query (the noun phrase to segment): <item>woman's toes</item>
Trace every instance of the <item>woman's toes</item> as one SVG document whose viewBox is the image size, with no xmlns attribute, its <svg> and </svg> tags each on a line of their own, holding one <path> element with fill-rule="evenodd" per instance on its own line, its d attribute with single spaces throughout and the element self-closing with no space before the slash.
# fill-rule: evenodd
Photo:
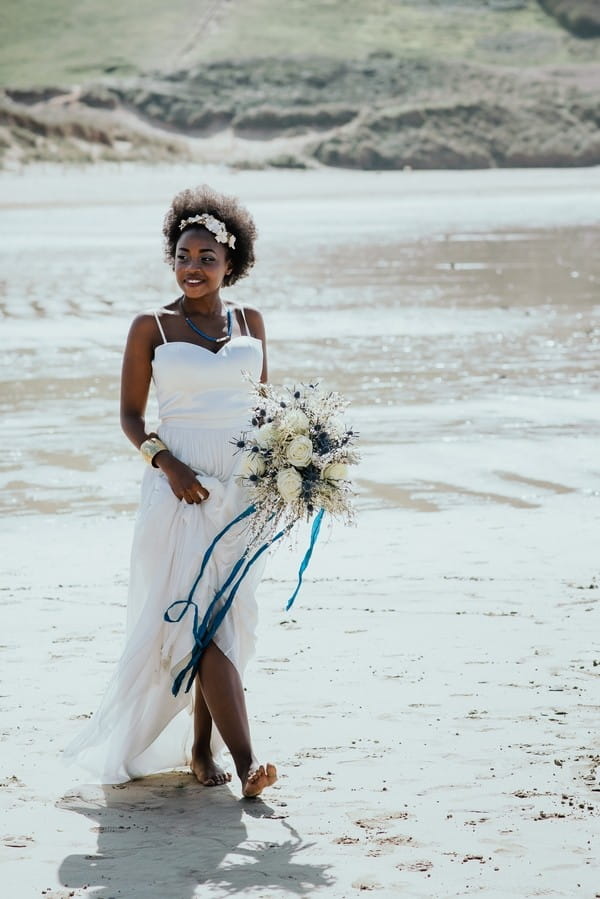
<svg viewBox="0 0 600 899">
<path fill-rule="evenodd" d="M 248 798 L 257 797 L 265 787 L 272 785 L 277 779 L 277 773 L 274 765 L 268 764 L 266 767 L 262 765 L 258 766 L 255 770 L 249 773 L 243 785 L 243 795 Z"/>
</svg>

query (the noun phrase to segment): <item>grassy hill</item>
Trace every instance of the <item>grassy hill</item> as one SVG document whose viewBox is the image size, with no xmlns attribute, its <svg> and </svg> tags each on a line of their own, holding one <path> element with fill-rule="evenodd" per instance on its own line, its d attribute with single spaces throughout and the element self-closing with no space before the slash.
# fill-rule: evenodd
<svg viewBox="0 0 600 899">
<path fill-rule="evenodd" d="M 158 158 L 200 153 L 217 132 L 227 130 L 238 141 L 233 150 L 239 164 L 246 151 L 254 162 L 278 161 L 267 144 L 278 148 L 280 162 L 368 167 L 540 164 L 591 164 L 600 161 L 599 124 L 594 98 L 600 86 L 600 38 L 580 39 L 565 27 L 564 0 L 413 0 L 201 0 L 179 0 L 171 5 L 155 0 L 127 0 L 119 6 L 105 0 L 57 0 L 49 5 L 4 0 L 0 25 L 0 82 L 6 89 L 0 104 L 0 148 L 8 159 L 63 158 Z M 591 0 L 571 0 L 569 24 L 590 20 L 573 17 L 574 7 L 590 8 Z M 239 141 L 265 142 L 262 155 Z"/>
<path fill-rule="evenodd" d="M 467 59 L 471 62 L 506 65 L 555 64 L 599 60 L 598 47 L 586 44 L 566 32 L 535 0 L 458 1 L 446 0 L 318 0 L 182 0 L 168 5 L 160 0 L 128 0 L 118 5 L 109 0 L 54 0 L 49 4 L 3 0 L 0 33 L 0 84 L 16 87 L 81 82 L 112 73 L 166 72 L 211 61 L 274 57 L 285 59 L 312 56 L 356 59 L 382 49 L 404 58 Z"/>
</svg>

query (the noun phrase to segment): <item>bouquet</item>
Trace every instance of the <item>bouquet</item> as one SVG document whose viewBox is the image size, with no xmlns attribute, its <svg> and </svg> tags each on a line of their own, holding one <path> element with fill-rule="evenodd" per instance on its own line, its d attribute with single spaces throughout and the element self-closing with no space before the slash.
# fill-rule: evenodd
<svg viewBox="0 0 600 899">
<path fill-rule="evenodd" d="M 349 523 L 353 520 L 352 498 L 353 492 L 348 476 L 348 466 L 356 463 L 359 457 L 354 445 L 357 433 L 343 424 L 340 415 L 347 405 L 339 394 L 322 390 L 315 384 L 285 390 L 280 394 L 270 385 L 254 384 L 257 405 L 252 422 L 254 430 L 242 434 L 235 442 L 237 449 L 244 454 L 239 480 L 248 488 L 249 505 L 220 531 L 205 552 L 200 570 L 186 600 L 175 600 L 164 613 L 164 620 L 170 623 L 179 623 L 189 610 L 193 611 L 194 648 L 184 666 L 176 674 L 171 692 L 176 696 L 187 680 L 186 693 L 190 690 L 199 667 L 202 654 L 218 629 L 248 571 L 268 548 L 287 534 L 299 520 L 313 518 L 309 546 L 299 567 L 297 585 L 285 608 L 290 608 L 298 593 L 326 512 Z M 247 519 L 248 542 L 244 553 L 233 566 L 202 618 L 194 596 L 215 547 L 228 531 Z"/>
<path fill-rule="evenodd" d="M 241 436 L 235 445 L 245 454 L 240 479 L 247 487 L 254 512 L 250 521 L 251 543 L 265 536 L 280 523 L 287 532 L 298 520 L 308 520 L 315 514 L 321 517 L 326 512 L 349 523 L 353 520 L 352 496 L 353 492 L 349 479 L 349 466 L 356 463 L 359 457 L 354 445 L 357 433 L 343 424 L 341 414 L 348 404 L 338 393 L 324 391 L 316 384 L 286 389 L 279 394 L 271 385 L 254 384 L 258 404 L 252 423 L 256 427 L 253 432 Z"/>
</svg>

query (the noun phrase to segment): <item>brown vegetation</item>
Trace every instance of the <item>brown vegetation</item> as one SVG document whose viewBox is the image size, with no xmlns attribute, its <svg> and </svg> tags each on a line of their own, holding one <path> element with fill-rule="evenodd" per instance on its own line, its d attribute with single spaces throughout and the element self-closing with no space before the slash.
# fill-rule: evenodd
<svg viewBox="0 0 600 899">
<path fill-rule="evenodd" d="M 564 27 L 576 36 L 583 38 L 591 38 L 600 36 L 600 3 L 596 0 L 538 0 L 544 10 L 554 17 Z"/>
<path fill-rule="evenodd" d="M 154 160 L 183 157 L 187 155 L 185 144 L 159 135 L 155 136 L 127 126 L 111 113 L 99 114 L 87 109 L 77 102 L 72 102 L 70 95 L 55 89 L 49 89 L 43 92 L 44 99 L 40 101 L 41 92 L 7 92 L 0 96 L 0 153 L 6 161 L 22 162 L 49 161 L 80 163 L 97 161 Z M 16 97 L 29 103 L 16 102 Z"/>
<path fill-rule="evenodd" d="M 600 163 L 600 117 L 596 101 L 600 80 L 600 66 L 520 70 L 447 61 L 403 60 L 381 51 L 356 62 L 315 58 L 295 60 L 257 60 L 207 65 L 161 77 L 109 80 L 66 92 L 55 89 L 7 91 L 0 105 L 0 150 L 7 159 L 60 158 L 63 141 L 66 160 L 180 158 L 190 152 L 199 159 L 210 138 L 226 130 L 233 139 L 264 143 L 263 152 L 249 151 L 245 158 L 239 153 L 228 161 L 238 166 L 264 164 L 302 166 L 319 164 L 369 169 L 422 168 L 476 168 L 496 166 L 545 166 L 592 165 Z M 280 141 L 271 152 L 270 141 Z"/>
<path fill-rule="evenodd" d="M 509 100 L 504 98 L 420 106 L 405 106 L 367 113 L 360 121 L 315 145 L 314 154 L 323 164 L 366 169 L 431 168 L 469 168 L 539 166 L 552 167 L 600 164 L 600 136 L 597 106 L 591 100 L 581 101 L 574 107 L 549 107 L 546 103 L 521 101 L 516 97 Z"/>
</svg>

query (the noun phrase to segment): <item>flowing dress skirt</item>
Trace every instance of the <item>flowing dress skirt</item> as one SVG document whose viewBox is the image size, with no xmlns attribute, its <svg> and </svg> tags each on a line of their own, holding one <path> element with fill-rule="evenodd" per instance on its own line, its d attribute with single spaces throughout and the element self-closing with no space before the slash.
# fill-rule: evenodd
<svg viewBox="0 0 600 899">
<path fill-rule="evenodd" d="M 119 783 L 155 772 L 190 764 L 193 736 L 193 690 L 172 696 L 173 678 L 188 661 L 194 645 L 191 609 L 177 624 L 164 621 L 164 612 L 173 601 L 185 600 L 198 573 L 205 551 L 217 534 L 249 504 L 245 492 L 235 478 L 241 461 L 232 444 L 240 430 L 231 427 L 199 428 L 187 423 L 161 425 L 158 433 L 176 457 L 190 464 L 211 495 L 205 502 L 191 505 L 175 497 L 164 474 L 149 466 L 142 481 L 140 505 L 133 540 L 127 618 L 127 637 L 124 651 L 98 711 L 78 737 L 65 749 L 65 756 L 76 761 L 102 783 Z M 254 593 L 264 567 L 264 558 L 250 570 L 213 640 L 241 675 L 254 650 L 257 609 Z M 246 547 L 246 523 L 241 521 L 217 545 L 194 595 L 201 617 Z M 224 746 L 213 725 L 213 752 L 218 752 Z"/>
</svg>

